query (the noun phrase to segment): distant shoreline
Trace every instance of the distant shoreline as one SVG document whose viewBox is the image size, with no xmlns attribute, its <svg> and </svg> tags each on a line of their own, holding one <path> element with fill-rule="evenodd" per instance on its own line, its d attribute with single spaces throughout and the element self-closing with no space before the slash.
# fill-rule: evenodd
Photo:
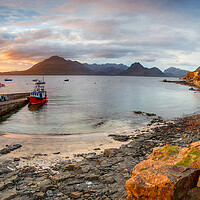
<svg viewBox="0 0 200 200">
<path fill-rule="evenodd" d="M 200 86 L 195 85 L 194 83 L 183 80 L 181 81 L 169 81 L 166 79 L 165 78 L 162 82 L 172 83 L 184 85 L 198 88 L 199 89 L 195 91 L 200 91 Z"/>
</svg>

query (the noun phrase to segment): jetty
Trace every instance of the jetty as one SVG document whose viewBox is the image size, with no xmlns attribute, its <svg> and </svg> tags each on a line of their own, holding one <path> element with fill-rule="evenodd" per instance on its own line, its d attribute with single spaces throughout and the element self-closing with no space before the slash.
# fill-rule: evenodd
<svg viewBox="0 0 200 200">
<path fill-rule="evenodd" d="M 16 93 L 12 94 L 0 94 L 0 117 L 1 117 L 15 111 L 16 110 L 21 108 L 27 104 L 28 104 L 27 95 L 28 97 L 29 93 Z"/>
</svg>

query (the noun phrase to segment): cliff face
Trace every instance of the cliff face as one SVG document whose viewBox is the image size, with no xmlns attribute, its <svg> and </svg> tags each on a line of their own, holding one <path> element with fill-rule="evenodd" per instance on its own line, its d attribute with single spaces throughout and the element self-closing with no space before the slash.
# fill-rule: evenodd
<svg viewBox="0 0 200 200">
<path fill-rule="evenodd" d="M 200 182 L 199 178 L 200 174 L 200 142 L 190 144 L 190 148 L 179 148 L 175 146 L 167 145 L 163 147 L 158 147 L 154 148 L 153 153 L 145 160 L 135 166 L 132 171 L 132 177 L 127 181 L 125 186 L 128 194 L 127 200 L 131 200 L 136 199 L 140 200 L 147 199 L 151 200 L 156 199 L 163 199 L 168 200 L 175 199 L 179 200 L 184 199 L 200 199 Z"/>
</svg>

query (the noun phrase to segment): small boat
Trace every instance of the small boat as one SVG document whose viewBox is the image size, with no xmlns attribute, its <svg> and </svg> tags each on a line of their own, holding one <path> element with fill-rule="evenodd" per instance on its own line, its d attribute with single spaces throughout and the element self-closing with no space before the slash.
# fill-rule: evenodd
<svg viewBox="0 0 200 200">
<path fill-rule="evenodd" d="M 5 84 L 0 83 L 0 87 L 5 87 Z"/>
<path fill-rule="evenodd" d="M 64 78 L 64 81 L 68 81 L 70 80 L 66 78 L 65 80 Z"/>
<path fill-rule="evenodd" d="M 4 79 L 4 81 L 11 81 L 13 80 L 9 78 L 5 78 L 7 79 Z"/>
<path fill-rule="evenodd" d="M 39 81 L 39 79 L 34 79 L 31 81 L 35 82 Z"/>
<path fill-rule="evenodd" d="M 47 83 L 46 82 L 38 80 L 38 81 L 35 82 L 39 85 Z"/>
<path fill-rule="evenodd" d="M 40 82 L 35 82 L 35 87 L 33 92 L 30 92 L 30 96 L 28 98 L 29 103 L 34 105 L 35 104 L 45 104 L 43 103 L 47 102 L 48 96 L 47 97 L 47 93 L 44 89 L 44 87 L 45 86 L 41 85 L 44 84 L 46 83 L 44 82 L 41 84 L 42 83 Z"/>
</svg>

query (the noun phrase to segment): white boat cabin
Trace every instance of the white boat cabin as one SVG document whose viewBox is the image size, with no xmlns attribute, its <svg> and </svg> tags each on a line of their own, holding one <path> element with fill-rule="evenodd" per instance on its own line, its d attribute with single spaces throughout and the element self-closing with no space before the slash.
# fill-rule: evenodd
<svg viewBox="0 0 200 200">
<path fill-rule="evenodd" d="M 44 86 L 43 86 L 36 84 L 36 85 L 33 92 L 30 92 L 30 96 L 32 97 L 41 98 L 46 98 L 46 91 L 44 91 Z"/>
</svg>

